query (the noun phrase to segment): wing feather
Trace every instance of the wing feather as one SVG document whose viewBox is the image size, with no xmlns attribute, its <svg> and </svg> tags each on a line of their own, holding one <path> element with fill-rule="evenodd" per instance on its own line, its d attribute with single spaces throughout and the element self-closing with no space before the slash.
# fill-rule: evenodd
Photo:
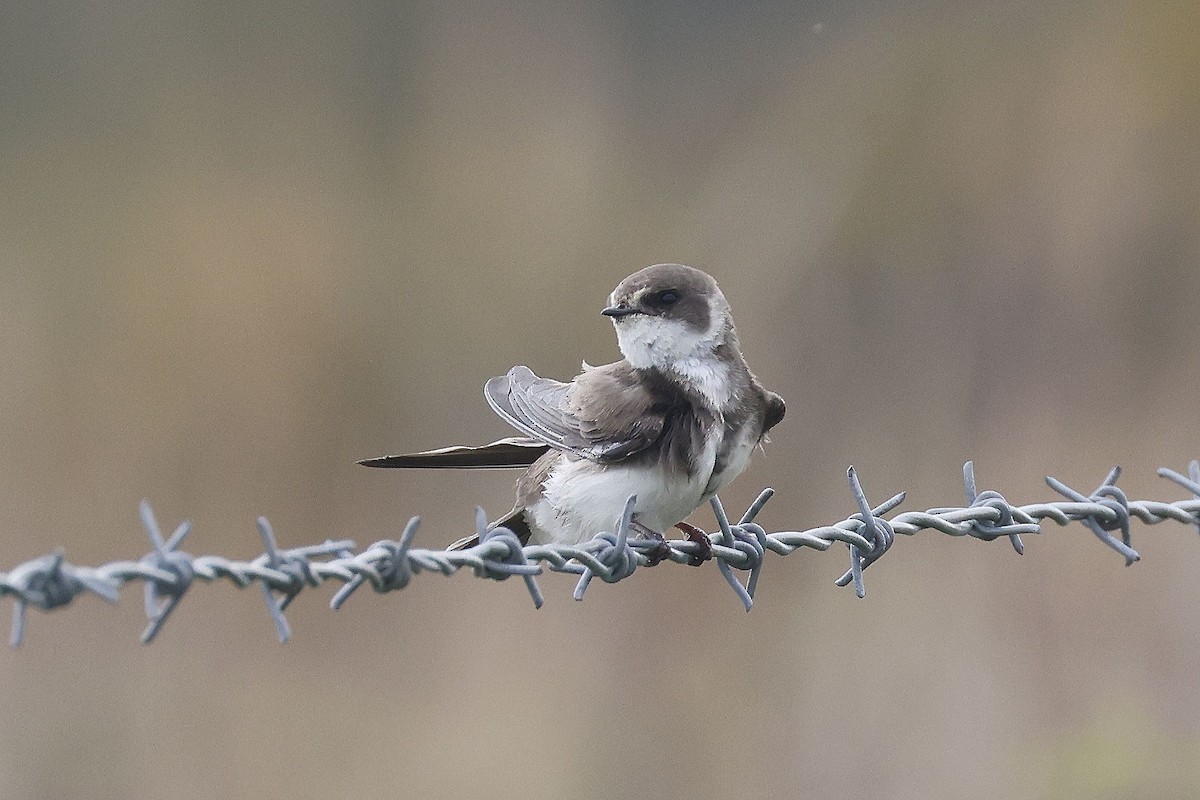
<svg viewBox="0 0 1200 800">
<path fill-rule="evenodd" d="M 624 361 L 589 369 L 569 383 L 540 378 L 525 366 L 514 367 L 504 376 L 492 379 L 485 385 L 485 396 L 496 413 L 524 434 L 552 448 L 594 461 L 605 462 L 622 460 L 647 448 L 661 436 L 669 406 L 651 392 Z"/>
</svg>

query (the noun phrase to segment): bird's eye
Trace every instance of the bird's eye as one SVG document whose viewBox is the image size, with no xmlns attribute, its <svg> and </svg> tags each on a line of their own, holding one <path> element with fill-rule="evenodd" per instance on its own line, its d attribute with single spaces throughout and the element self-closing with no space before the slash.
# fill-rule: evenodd
<svg viewBox="0 0 1200 800">
<path fill-rule="evenodd" d="M 674 304 L 681 298 L 678 292 L 674 290 L 665 290 L 655 294 L 655 300 L 657 304 L 664 306 L 669 306 Z"/>
</svg>

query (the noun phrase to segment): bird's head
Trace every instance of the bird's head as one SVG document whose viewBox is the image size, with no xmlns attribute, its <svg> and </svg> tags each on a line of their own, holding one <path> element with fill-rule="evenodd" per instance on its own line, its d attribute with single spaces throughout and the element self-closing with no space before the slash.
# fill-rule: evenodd
<svg viewBox="0 0 1200 800">
<path fill-rule="evenodd" d="M 624 279 L 610 295 L 608 306 L 601 312 L 612 319 L 622 354 L 634 368 L 657 367 L 665 370 L 677 362 L 710 354 L 733 334 L 733 323 L 728 303 L 714 279 L 703 271 L 680 264 L 658 264 L 641 270 Z"/>
</svg>

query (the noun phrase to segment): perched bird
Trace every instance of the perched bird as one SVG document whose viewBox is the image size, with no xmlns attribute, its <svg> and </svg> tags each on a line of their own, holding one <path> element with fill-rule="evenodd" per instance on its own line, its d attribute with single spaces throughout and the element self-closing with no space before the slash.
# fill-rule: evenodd
<svg viewBox="0 0 1200 800">
<path fill-rule="evenodd" d="M 490 525 L 510 528 L 523 542 L 577 544 L 614 527 L 629 495 L 636 495 L 632 525 L 643 534 L 661 539 L 664 531 L 677 526 L 705 548 L 709 538 L 682 521 L 745 469 L 755 446 L 763 442 L 767 432 L 785 416 L 782 397 L 764 388 L 750 371 L 740 350 L 728 302 L 711 275 L 681 264 L 658 264 L 638 271 L 619 283 L 601 313 L 612 320 L 623 359 L 603 366 L 583 365 L 583 372 L 567 383 L 539 377 L 523 365 L 487 382 L 483 393 L 494 411 L 522 434 L 477 447 L 456 446 L 410 454 L 362 460 L 366 466 L 412 468 L 484 468 L 529 467 L 517 483 L 517 498 L 513 510 Z M 476 535 L 451 544 L 452 550 L 475 545 Z"/>
</svg>

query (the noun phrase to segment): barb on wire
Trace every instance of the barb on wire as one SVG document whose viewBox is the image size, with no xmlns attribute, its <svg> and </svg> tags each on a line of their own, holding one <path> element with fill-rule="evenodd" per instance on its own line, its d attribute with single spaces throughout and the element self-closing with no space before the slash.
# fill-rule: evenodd
<svg viewBox="0 0 1200 800">
<path fill-rule="evenodd" d="M 862 572 L 891 550 L 897 535 L 913 535 L 924 530 L 988 541 L 1006 537 L 1018 555 L 1025 553 L 1021 535 L 1039 533 L 1046 519 L 1062 526 L 1079 521 L 1130 565 L 1141 559 L 1131 542 L 1131 520 L 1152 524 L 1170 520 L 1200 528 L 1200 461 L 1191 461 L 1188 476 L 1164 467 L 1157 472 L 1192 495 L 1189 499 L 1170 502 L 1131 500 L 1115 485 L 1121 470 L 1115 467 L 1088 496 L 1052 477 L 1045 478 L 1049 486 L 1067 499 L 1014 507 L 997 490 L 978 491 L 972 462 L 964 464 L 963 481 L 967 505 L 889 515 L 906 499 L 903 491 L 872 507 L 853 466 L 846 473 L 856 511 L 839 523 L 798 531 L 767 532 L 755 519 L 775 492 L 766 488 L 733 525 L 718 497 L 710 501 L 719 530 L 708 535 L 710 548 L 692 540 L 657 540 L 631 536 L 636 497 L 629 497 L 612 530 L 577 545 L 535 544 L 522 546 L 515 533 L 504 527 L 489 528 L 484 510 L 476 509 L 477 546 L 453 552 L 412 547 L 421 519 L 412 516 L 398 540 L 381 540 L 358 553 L 349 539 L 280 550 L 273 528 L 264 516 L 256 521 L 265 552 L 248 562 L 216 556 L 195 556 L 178 549 L 191 530 L 190 522 L 181 523 L 165 538 L 150 505 L 143 500 L 138 511 L 153 549 L 138 561 L 114 561 L 96 568 L 69 564 L 61 551 L 29 560 L 0 575 L 0 594 L 15 598 L 10 644 L 19 646 L 24 636 L 29 606 L 47 611 L 62 607 L 88 592 L 114 603 L 126 582 L 142 581 L 148 623 L 141 640 L 152 642 L 194 582 L 226 579 L 241 588 L 257 582 L 280 641 L 287 641 L 291 634 L 284 612 L 299 592 L 331 580 L 343 584 L 330 601 L 335 610 L 366 583 L 379 593 L 401 590 L 421 571 L 450 575 L 467 567 L 475 576 L 500 581 L 519 575 L 537 608 L 545 602 L 536 578 L 546 570 L 579 575 L 573 597 L 581 601 L 594 577 L 613 584 L 663 561 L 694 565 L 703 549 L 709 549 L 718 569 L 747 611 L 752 607 L 767 550 L 785 556 L 803 547 L 823 551 L 840 542 L 847 546 L 851 567 L 834 582 L 841 587 L 852 583 L 859 598 L 866 595 Z M 734 570 L 747 572 L 744 584 Z"/>
</svg>

